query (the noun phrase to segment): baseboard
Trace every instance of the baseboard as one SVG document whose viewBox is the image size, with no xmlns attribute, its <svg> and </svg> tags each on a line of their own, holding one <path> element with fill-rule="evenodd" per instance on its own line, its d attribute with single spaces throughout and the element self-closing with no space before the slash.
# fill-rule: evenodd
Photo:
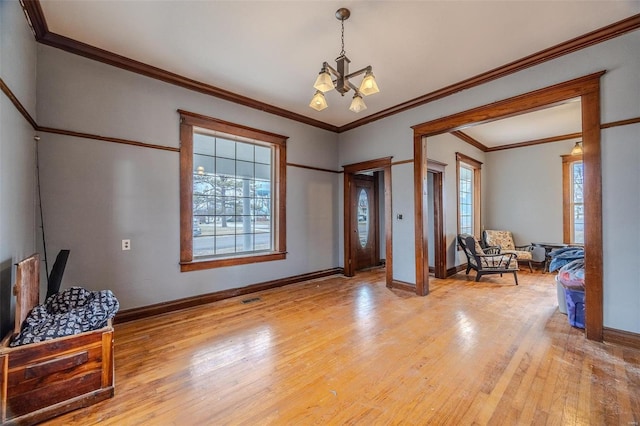
<svg viewBox="0 0 640 426">
<path fill-rule="evenodd" d="M 413 284 L 397 280 L 392 280 L 390 288 L 393 288 L 408 291 L 414 293 L 415 293 L 416 289 L 416 288 L 415 284 Z"/>
<path fill-rule="evenodd" d="M 636 349 L 640 349 L 640 334 L 635 333 L 626 331 L 603 327 L 603 340 L 608 343 L 612 343 L 633 348 Z"/>
<path fill-rule="evenodd" d="M 457 273 L 466 270 L 467 265 L 466 263 L 464 264 L 455 266 L 451 268 L 447 269 L 446 274 L 447 272 L 447 277 L 449 277 L 456 274 Z"/>
<path fill-rule="evenodd" d="M 123 310 L 116 315 L 114 323 L 122 323 L 162 314 L 230 298 L 297 283 L 310 280 L 344 273 L 344 269 L 339 267 L 320 271 L 254 284 L 245 287 L 237 288 L 180 299 L 147 306 Z"/>
</svg>

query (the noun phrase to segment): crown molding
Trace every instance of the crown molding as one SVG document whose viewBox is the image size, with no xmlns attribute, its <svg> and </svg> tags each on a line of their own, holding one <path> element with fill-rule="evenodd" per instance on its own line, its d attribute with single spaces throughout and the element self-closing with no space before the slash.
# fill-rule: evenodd
<svg viewBox="0 0 640 426">
<path fill-rule="evenodd" d="M 489 148 L 474 138 L 467 134 L 463 132 L 458 130 L 459 131 L 454 131 L 450 132 L 452 135 L 457 137 L 467 143 L 475 147 L 484 152 L 488 152 Z"/>
<path fill-rule="evenodd" d="M 640 13 L 625 19 L 565 42 L 546 49 L 462 81 L 373 114 L 340 127 L 338 133 L 343 132 L 396 114 L 480 85 L 506 76 L 531 67 L 622 35 L 640 28 Z"/>
<path fill-rule="evenodd" d="M 336 126 L 256 100 L 201 82 L 125 57 L 49 31 L 39 0 L 23 0 L 24 9 L 38 42 L 75 54 L 191 90 L 269 113 L 333 132 L 342 133 L 370 123 L 483 84 L 559 57 L 611 39 L 640 28 L 640 13 L 625 19 L 496 68 L 365 117 L 342 126 Z"/>
</svg>

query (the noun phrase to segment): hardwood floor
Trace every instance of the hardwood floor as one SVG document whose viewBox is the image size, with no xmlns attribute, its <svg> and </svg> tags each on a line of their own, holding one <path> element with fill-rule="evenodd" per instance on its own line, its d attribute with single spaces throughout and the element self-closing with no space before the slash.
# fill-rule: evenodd
<svg viewBox="0 0 640 426">
<path fill-rule="evenodd" d="M 520 286 L 514 286 L 513 277 L 486 276 L 478 283 L 461 273 L 447 280 L 432 279 L 430 296 L 424 297 L 384 287 L 384 270 L 364 272 L 351 279 L 338 276 L 301 283 L 142 320 L 117 325 L 115 331 L 116 397 L 55 419 L 46 424 L 85 425 L 179 425 L 268 424 L 305 425 L 332 424 L 483 425 L 488 424 L 637 425 L 640 421 L 640 350 L 587 341 L 582 330 L 569 327 L 566 316 L 558 312 L 553 274 L 519 272 Z M 248 304 L 242 300 L 260 298 Z"/>
</svg>

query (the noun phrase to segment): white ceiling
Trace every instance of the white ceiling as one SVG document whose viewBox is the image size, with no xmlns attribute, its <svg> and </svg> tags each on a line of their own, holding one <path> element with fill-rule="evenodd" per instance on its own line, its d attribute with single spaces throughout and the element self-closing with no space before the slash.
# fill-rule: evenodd
<svg viewBox="0 0 640 426">
<path fill-rule="evenodd" d="M 129 0 L 40 0 L 49 30 L 96 47 L 336 126 L 343 125 L 511 62 L 633 15 L 640 13 L 640 0 L 592 1 L 252 1 Z M 349 7 L 352 16 L 345 23 L 345 50 L 351 61 L 351 72 L 371 64 L 382 92 L 365 98 L 368 109 L 358 114 L 348 111 L 351 93 L 342 98 L 334 91 L 327 94 L 329 109 L 319 112 L 307 107 L 314 92 L 312 85 L 324 60 L 333 65 L 340 51 L 340 23 L 334 16 L 339 7 Z"/>
<path fill-rule="evenodd" d="M 582 132 L 581 103 L 579 97 L 570 102 L 545 109 L 515 116 L 467 128 L 462 131 L 477 141 L 489 148 L 506 145 L 528 142 L 541 139 L 573 134 Z M 581 140 L 581 137 L 567 140 Z"/>
</svg>

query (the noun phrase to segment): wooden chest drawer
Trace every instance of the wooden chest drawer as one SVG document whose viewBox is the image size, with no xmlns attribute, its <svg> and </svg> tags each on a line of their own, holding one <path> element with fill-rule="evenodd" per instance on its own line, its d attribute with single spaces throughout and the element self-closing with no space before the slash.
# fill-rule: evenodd
<svg viewBox="0 0 640 426">
<path fill-rule="evenodd" d="M 100 330 L 14 348 L 4 348 L 0 354 L 0 365 L 2 369 L 0 389 L 2 396 L 2 423 L 33 424 L 67 411 L 92 404 L 98 401 L 113 396 L 113 329 L 109 326 Z"/>
</svg>

